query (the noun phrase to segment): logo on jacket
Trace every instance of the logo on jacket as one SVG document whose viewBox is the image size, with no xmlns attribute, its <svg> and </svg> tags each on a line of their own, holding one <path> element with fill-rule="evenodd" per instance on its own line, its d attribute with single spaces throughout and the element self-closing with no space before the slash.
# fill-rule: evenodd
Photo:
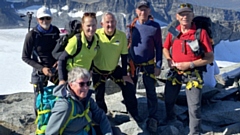
<svg viewBox="0 0 240 135">
<path fill-rule="evenodd" d="M 113 44 L 118 45 L 120 44 L 120 41 L 116 40 L 118 41 L 114 41 L 116 42 Z"/>
</svg>

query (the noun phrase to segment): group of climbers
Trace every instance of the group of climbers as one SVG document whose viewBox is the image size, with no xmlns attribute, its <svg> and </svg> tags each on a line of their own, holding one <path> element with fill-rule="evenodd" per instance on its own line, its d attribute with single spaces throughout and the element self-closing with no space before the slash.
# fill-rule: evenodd
<svg viewBox="0 0 240 135">
<path fill-rule="evenodd" d="M 51 111 L 51 115 L 43 134 L 69 134 L 73 135 L 86 134 L 100 134 L 109 135 L 118 133 L 112 129 L 110 124 L 107 119 L 106 114 L 108 110 L 104 99 L 106 80 L 110 79 L 120 86 L 126 107 L 131 116 L 136 122 L 141 123 L 145 121 L 138 113 L 138 105 L 136 95 L 136 86 L 139 74 L 142 74 L 144 85 L 146 89 L 146 94 L 148 106 L 148 116 L 146 123 L 148 131 L 153 132 L 157 132 L 159 126 L 168 124 L 177 119 L 174 110 L 174 105 L 181 88 L 182 84 L 186 84 L 186 92 L 189 110 L 190 123 L 189 121 L 190 135 L 201 133 L 201 91 L 203 83 L 203 72 L 206 71 L 206 65 L 212 63 L 213 57 L 212 46 L 206 29 L 201 29 L 199 41 L 195 36 L 198 27 L 193 21 L 194 17 L 193 6 L 187 3 L 180 4 L 176 12 L 176 18 L 179 23 L 174 29 L 175 31 L 169 31 L 163 46 L 162 41 L 161 26 L 152 19 L 150 8 L 150 3 L 145 0 L 140 0 L 136 5 L 135 11 L 137 15 L 136 19 L 128 27 L 127 34 L 115 28 L 117 24 L 115 16 L 111 12 L 107 12 L 102 15 L 101 24 L 102 28 L 97 29 L 97 23 L 96 14 L 92 12 L 84 12 L 81 22 L 80 34 L 70 38 L 64 50 L 57 61 L 51 55 L 60 33 L 56 26 L 51 25 L 52 17 L 50 10 L 45 7 L 40 8 L 37 12 L 38 25 L 29 32 L 26 37 L 22 54 L 22 58 L 25 62 L 33 67 L 32 80 L 34 87 L 34 92 L 37 98 L 38 93 L 43 93 L 47 84 L 47 80 L 53 76 L 53 69 L 57 66 L 59 81 L 53 91 L 54 94 L 57 98 Z M 161 72 L 162 60 L 162 54 L 167 59 L 170 70 L 167 77 L 164 96 L 165 96 L 166 117 L 163 121 L 159 121 L 162 114 L 158 111 L 158 102 L 155 85 L 156 81 L 155 76 L 159 76 Z M 91 94 L 88 87 L 92 84 L 90 80 L 91 76 L 95 93 L 95 97 L 96 103 L 90 98 Z M 79 42 L 81 42 L 81 50 L 75 55 L 78 49 Z M 35 112 L 38 117 L 39 113 L 35 106 Z M 118 63 L 121 57 L 121 67 Z M 193 50 L 197 47 L 202 50 Z"/>
</svg>

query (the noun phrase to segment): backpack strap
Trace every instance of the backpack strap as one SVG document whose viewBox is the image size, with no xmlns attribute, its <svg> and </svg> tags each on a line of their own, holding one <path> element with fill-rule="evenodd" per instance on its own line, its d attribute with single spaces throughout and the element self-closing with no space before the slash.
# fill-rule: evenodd
<svg viewBox="0 0 240 135">
<path fill-rule="evenodd" d="M 81 34 L 82 33 L 79 33 L 75 34 L 75 35 L 77 39 L 77 49 L 74 55 L 71 56 L 71 58 L 73 58 L 80 53 L 82 47 Z M 99 35 L 98 34 L 94 34 L 98 37 L 97 44 L 97 48 L 99 48 Z"/>
<path fill-rule="evenodd" d="M 81 114 L 76 114 L 76 111 L 74 101 L 71 99 L 69 99 L 72 107 L 71 108 L 70 116 L 68 118 L 64 125 L 60 130 L 60 135 L 62 135 L 64 130 L 70 121 L 76 118 L 81 117 L 85 117 L 89 123 L 92 121 L 88 114 L 90 110 L 90 101 L 88 101 L 87 106 L 83 113 Z M 86 125 L 84 129 L 86 132 L 90 131 L 90 126 L 88 125 Z"/>
<path fill-rule="evenodd" d="M 74 35 L 77 37 L 77 49 L 74 55 L 70 56 L 73 58 L 78 54 L 79 54 L 79 53 L 81 50 L 82 46 L 81 37 L 81 33 L 78 33 Z"/>
<path fill-rule="evenodd" d="M 69 98 L 70 99 L 68 99 L 71 104 L 71 110 L 70 115 L 67 120 L 64 124 L 62 128 L 60 128 L 59 134 L 62 135 L 64 130 L 65 130 L 65 129 L 67 125 L 71 119 L 72 115 L 73 117 L 74 109 L 75 109 L 73 100 Z"/>
<path fill-rule="evenodd" d="M 82 47 L 81 34 L 82 33 L 79 33 L 75 34 L 75 35 L 77 39 L 77 49 L 75 53 L 71 56 L 70 57 L 72 60 L 72 65 L 74 62 L 74 57 L 78 55 L 80 52 Z"/>
<path fill-rule="evenodd" d="M 197 26 L 195 34 L 195 40 L 196 38 L 199 42 L 200 44 L 200 37 L 202 29 L 202 23 L 197 24 L 200 26 Z"/>
<path fill-rule="evenodd" d="M 128 43 L 128 47 L 129 49 L 132 43 L 132 31 L 135 26 L 136 22 L 138 19 L 138 17 L 135 17 L 133 21 L 132 21 L 130 25 L 127 25 L 127 26 L 129 29 L 129 34 Z"/>
<path fill-rule="evenodd" d="M 40 57 L 37 52 L 36 49 L 39 44 L 40 40 L 39 42 L 39 37 L 42 36 L 36 29 L 37 28 L 34 28 L 31 30 L 33 37 L 34 42 L 33 40 L 33 48 L 32 55 L 33 59 L 35 55 L 35 57 L 40 64 L 41 62 L 41 61 Z"/>
<path fill-rule="evenodd" d="M 176 20 L 172 22 L 171 23 L 167 28 L 168 32 L 172 35 L 171 44 L 173 44 L 174 40 L 179 36 L 180 32 L 180 31 L 176 29 L 179 24 L 179 22 L 180 21 Z"/>
</svg>

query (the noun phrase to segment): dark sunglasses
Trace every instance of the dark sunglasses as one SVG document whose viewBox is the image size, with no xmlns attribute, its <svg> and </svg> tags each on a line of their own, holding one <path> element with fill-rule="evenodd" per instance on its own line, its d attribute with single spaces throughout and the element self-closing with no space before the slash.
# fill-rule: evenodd
<svg viewBox="0 0 240 135">
<path fill-rule="evenodd" d="M 81 83 L 75 82 L 78 84 L 79 84 L 80 87 L 84 87 L 85 85 L 90 86 L 92 82 L 90 81 L 86 81 L 88 82 L 79 82 Z"/>
<path fill-rule="evenodd" d="M 86 12 L 82 15 L 85 16 L 87 16 L 96 17 L 96 13 L 92 12 Z"/>
<path fill-rule="evenodd" d="M 51 17 L 42 17 L 38 19 L 43 20 L 45 19 L 46 20 L 51 20 Z"/>
<path fill-rule="evenodd" d="M 183 3 L 181 4 L 180 4 L 178 8 L 182 8 L 187 7 L 193 10 L 193 8 L 192 4 L 187 3 Z"/>
</svg>

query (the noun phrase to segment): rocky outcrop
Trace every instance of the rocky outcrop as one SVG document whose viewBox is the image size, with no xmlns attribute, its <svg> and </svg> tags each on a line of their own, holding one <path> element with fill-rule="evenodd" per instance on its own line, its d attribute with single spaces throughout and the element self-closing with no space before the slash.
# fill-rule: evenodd
<svg viewBox="0 0 240 135">
<path fill-rule="evenodd" d="M 240 134 L 240 128 L 239 130 L 240 120 L 240 99 L 239 88 L 231 87 L 224 89 L 220 89 L 204 87 L 203 91 L 202 102 L 202 129 L 204 135 L 225 135 Z M 0 96 L 0 135 L 34 135 L 35 130 L 33 108 L 33 93 L 15 93 L 17 94 L 3 95 Z M 107 86 L 107 90 L 105 99 L 107 103 L 108 108 L 110 112 L 108 117 L 112 125 L 116 126 L 120 128 L 122 133 L 128 135 L 137 135 L 141 134 L 146 135 L 151 135 L 146 129 L 146 123 L 136 123 L 129 115 L 122 101 L 123 101 L 122 95 L 117 85 L 114 84 L 110 81 L 108 81 Z M 189 133 L 188 124 L 188 112 L 185 92 L 181 91 L 178 98 L 176 103 L 175 108 L 177 115 L 177 120 L 170 124 L 163 126 L 159 126 L 157 135 L 185 135 Z M 145 94 L 145 89 L 137 89 L 137 95 L 138 101 L 139 113 L 142 118 L 146 120 L 148 116 L 147 101 Z M 163 120 L 165 116 L 164 91 L 164 86 L 160 84 L 157 88 L 159 108 L 157 112 L 161 114 L 161 120 Z"/>
<path fill-rule="evenodd" d="M 240 120 L 240 103 L 240 99 L 239 88 L 231 86 L 225 89 L 221 88 L 214 88 L 204 87 L 203 91 L 202 102 L 202 127 L 204 135 L 225 135 L 240 134 L 240 128 L 239 130 Z M 15 93 L 17 94 L 4 95 L 0 95 L 0 135 L 34 135 L 35 131 L 36 125 L 34 125 L 35 117 L 33 113 L 33 93 Z M 105 97 L 110 113 L 108 117 L 112 124 L 120 128 L 123 134 L 132 135 L 142 134 L 147 135 L 149 134 L 146 128 L 146 123 L 137 124 L 129 115 L 122 101 L 123 101 L 122 95 L 119 87 L 110 80 L 108 79 L 106 89 L 106 97 Z M 158 127 L 158 135 L 179 135 L 188 134 L 189 131 L 188 126 L 188 112 L 185 92 L 181 91 L 177 100 L 175 107 L 177 114 L 177 121 L 168 125 Z M 141 79 L 139 79 L 137 94 L 138 101 L 139 111 L 140 116 L 145 119 L 148 117 L 147 101 L 144 87 L 143 87 Z M 164 92 L 164 83 L 160 82 L 156 88 L 158 98 L 159 108 L 158 113 L 162 114 L 161 117 L 161 121 L 165 117 Z M 236 64 L 236 65 L 229 67 L 222 68 L 220 74 L 233 70 L 239 67 L 240 64 Z M 162 76 L 164 76 L 165 72 L 161 72 Z"/>
<path fill-rule="evenodd" d="M 239 128 L 235 128 L 240 125 L 239 113 L 240 106 L 239 101 L 239 95 L 236 94 L 238 90 L 235 88 L 225 90 L 211 89 L 208 88 L 208 90 L 204 91 L 203 98 L 202 116 L 203 120 L 202 125 L 204 135 L 213 134 L 223 134 L 227 135 L 240 133 Z M 34 135 L 35 127 L 34 123 L 34 118 L 32 106 L 33 94 L 31 93 L 20 93 L 0 97 L 0 104 L 2 109 L 0 111 L 0 135 Z M 124 99 L 122 99 L 121 92 L 117 92 L 117 93 L 106 96 L 106 100 L 111 113 L 111 117 L 109 114 L 109 119 L 113 125 L 119 127 L 124 134 L 133 135 L 142 134 L 147 135 L 149 134 L 146 128 L 146 123 L 138 124 L 132 120 L 130 116 L 128 115 L 124 105 L 120 102 Z M 158 134 L 161 135 L 165 134 L 170 135 L 180 135 L 188 133 L 188 119 L 185 95 L 184 92 L 180 94 L 179 98 L 175 107 L 178 117 L 177 121 L 171 124 L 164 126 L 158 127 Z M 138 95 L 139 111 L 142 118 L 147 118 L 147 103 L 146 98 L 141 94 L 144 94 L 144 90 L 139 90 Z M 159 96 L 159 113 L 163 114 L 161 119 L 163 119 L 165 115 L 164 112 L 164 103 Z M 157 89 L 158 93 L 163 93 L 162 86 Z M 208 97 L 211 92 L 211 98 Z"/>
</svg>

